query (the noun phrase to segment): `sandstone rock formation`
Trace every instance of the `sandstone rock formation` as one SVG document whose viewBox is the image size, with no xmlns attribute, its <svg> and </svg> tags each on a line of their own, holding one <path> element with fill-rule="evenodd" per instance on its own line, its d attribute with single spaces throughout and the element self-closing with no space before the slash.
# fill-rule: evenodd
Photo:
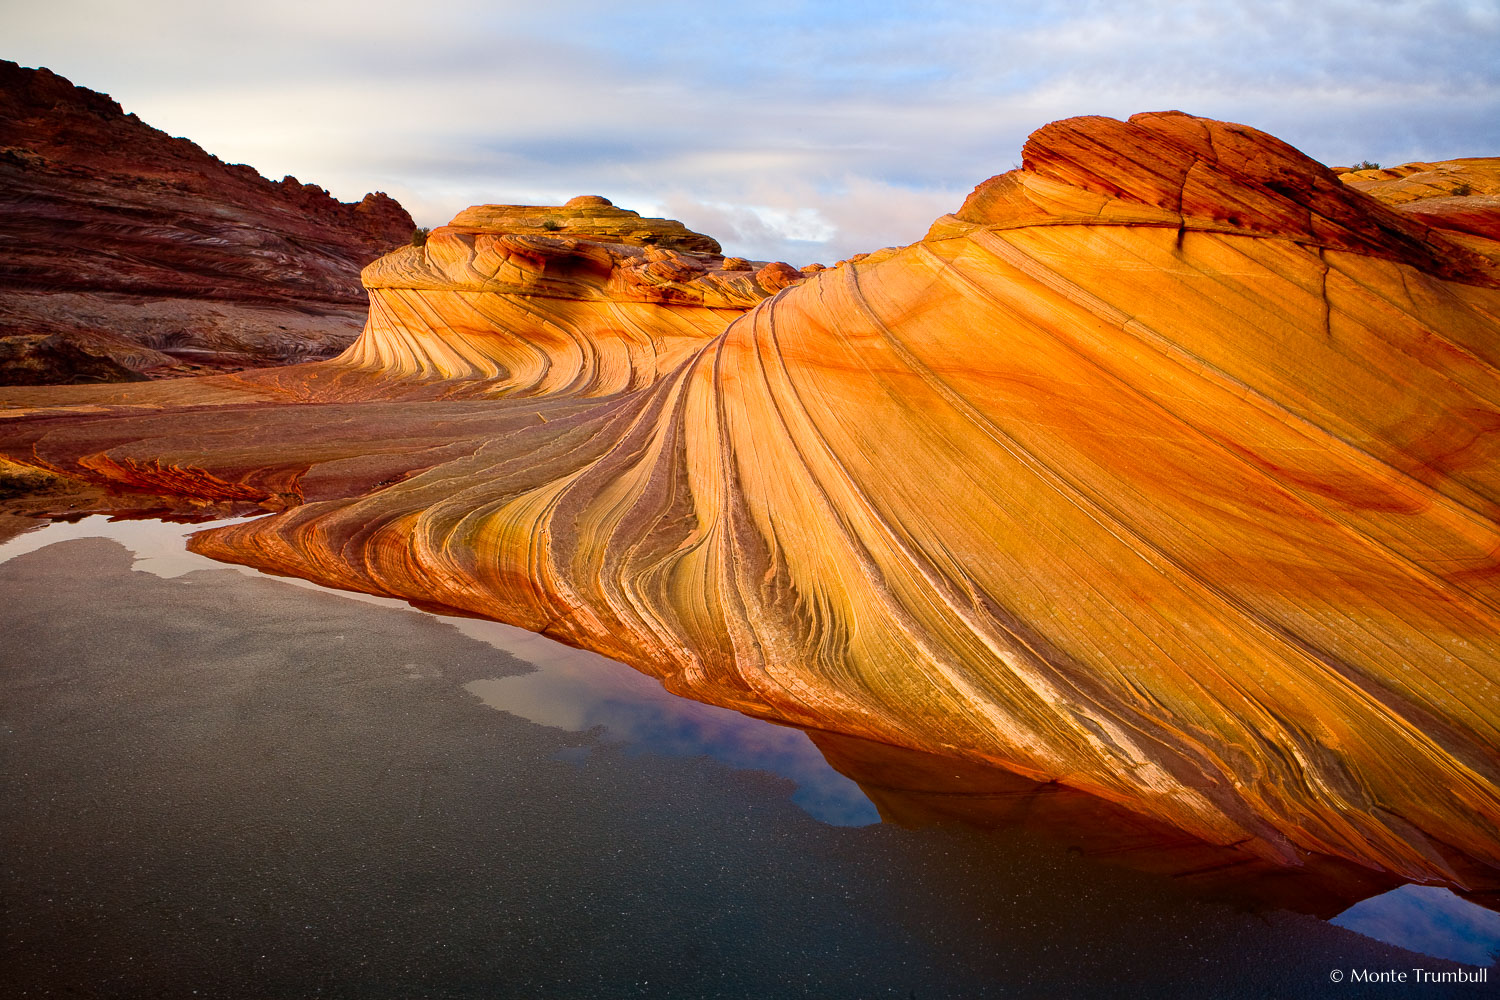
<svg viewBox="0 0 1500 1000">
<path fill-rule="evenodd" d="M 604 395 L 651 384 L 754 304 L 804 277 L 784 263 L 756 265 L 720 256 L 718 243 L 671 220 L 645 219 L 598 196 L 580 196 L 561 206 L 476 205 L 429 235 L 424 246 L 403 248 L 368 266 L 362 277 L 372 300 L 369 320 L 361 339 L 340 360 L 349 370 L 375 376 L 371 391 L 387 396 L 393 379 L 443 380 L 449 394 Z"/>
<path fill-rule="evenodd" d="M 636 212 L 619 208 L 603 196 L 583 195 L 571 199 L 561 206 L 489 205 L 475 206 L 459 213 L 449 225 L 456 229 L 585 238 L 601 243 L 648 246 L 694 254 L 721 255 L 721 245 L 710 237 L 690 231 L 678 220 L 644 219 Z"/>
<path fill-rule="evenodd" d="M 15 417 L 0 430 L 0 450 L 14 460 L 130 490 L 259 504 L 286 512 L 197 536 L 194 548 L 220 558 L 504 620 L 630 662 L 685 695 L 802 726 L 904 747 L 1079 790 L 1204 840 L 1289 866 L 1325 856 L 1409 879 L 1490 891 L 1500 884 L 1500 274 L 1482 245 L 1368 197 L 1287 145 L 1247 127 L 1167 113 L 1060 121 L 1031 136 L 1020 169 L 987 181 L 922 241 L 812 273 L 714 331 L 710 320 L 772 290 L 759 276 L 686 251 L 454 226 L 367 269 L 375 305 L 362 341 L 336 362 L 174 385 L 5 391 Z"/>
<path fill-rule="evenodd" d="M 333 355 L 353 341 L 364 321 L 366 300 L 357 279 L 360 267 L 412 236 L 412 219 L 395 201 L 378 192 L 353 205 L 337 202 L 324 190 L 289 177 L 272 183 L 247 166 L 224 164 L 187 140 L 172 138 L 127 114 L 109 97 L 75 86 L 45 69 L 31 70 L 0 60 L 0 262 L 0 336 L 46 338 L 133 369 L 159 370 L 177 360 L 252 365 Z"/>
<path fill-rule="evenodd" d="M 1360 170 L 1341 174 L 1344 183 L 1393 207 L 1400 213 L 1428 226 L 1444 230 L 1446 236 L 1500 263 L 1500 157 L 1470 158 L 1432 163 L 1412 163 L 1393 168 Z"/>
<path fill-rule="evenodd" d="M 147 377 L 138 373 L 136 366 L 116 358 L 123 346 L 112 338 L 98 338 L 57 334 L 0 335 L 0 385 L 39 385 L 134 381 L 144 381 Z M 173 364 L 172 359 L 159 352 L 141 351 L 147 362 L 139 367 L 164 367 Z M 135 353 L 126 348 L 124 352 L 129 361 Z"/>
</svg>

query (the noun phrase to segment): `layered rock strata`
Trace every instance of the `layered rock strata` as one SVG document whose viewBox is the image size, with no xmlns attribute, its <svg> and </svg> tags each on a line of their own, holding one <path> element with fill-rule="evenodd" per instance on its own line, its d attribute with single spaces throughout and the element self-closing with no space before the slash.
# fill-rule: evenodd
<svg viewBox="0 0 1500 1000">
<path fill-rule="evenodd" d="M 375 392 L 387 392 L 392 378 L 446 382 L 450 392 L 538 396 L 562 394 L 600 396 L 650 385 L 757 302 L 804 277 L 785 263 L 755 264 L 721 256 L 718 243 L 671 220 L 645 219 L 598 196 L 580 196 L 561 206 L 476 206 L 430 234 L 424 246 L 404 248 L 366 267 L 362 278 L 371 298 L 370 316 L 362 337 L 339 361 L 351 369 L 379 377 Z"/>
<path fill-rule="evenodd" d="M 1442 229 L 1447 240 L 1460 243 L 1500 263 L 1500 156 L 1424 163 L 1413 163 L 1386 169 L 1379 168 L 1345 172 L 1340 177 L 1344 183 L 1389 205 L 1398 212 L 1432 228 Z"/>
<path fill-rule="evenodd" d="M 762 300 L 714 335 L 706 322 L 728 278 L 714 269 L 634 284 L 633 252 L 552 236 L 441 231 L 422 257 L 406 250 L 367 272 L 378 301 L 388 272 L 406 315 L 391 307 L 340 362 L 209 383 L 188 427 L 158 387 L 8 395 L 32 408 L 0 432 L 11 458 L 127 487 L 291 506 L 283 514 L 198 535 L 193 547 L 219 558 L 501 619 L 632 663 L 680 693 L 781 721 L 922 751 L 1080 790 L 1200 838 L 1291 866 L 1325 855 L 1405 878 L 1483 890 L 1500 884 L 1500 462 L 1500 275 L 1478 245 L 1365 196 L 1289 146 L 1245 127 L 1170 113 L 1056 122 L 1030 137 L 1021 169 L 988 181 L 919 243 L 827 269 Z M 579 273 L 604 294 L 594 305 L 681 309 L 689 345 L 584 364 L 609 331 L 504 316 L 503 351 L 532 351 L 533 368 L 461 358 L 447 316 L 483 295 L 580 303 Z M 493 398 L 459 399 L 458 383 Z"/>
<path fill-rule="evenodd" d="M 75 348 L 135 370 L 162 370 L 176 364 L 252 365 L 334 355 L 354 341 L 365 319 L 365 298 L 358 279 L 360 267 L 412 237 L 413 221 L 399 204 L 378 192 L 357 203 L 339 203 L 322 188 L 289 177 L 273 183 L 245 165 L 226 165 L 185 139 L 172 138 L 125 113 L 111 98 L 74 85 L 47 70 L 31 70 L 0 60 L 0 300 L 0 336 L 61 339 Z"/>
</svg>

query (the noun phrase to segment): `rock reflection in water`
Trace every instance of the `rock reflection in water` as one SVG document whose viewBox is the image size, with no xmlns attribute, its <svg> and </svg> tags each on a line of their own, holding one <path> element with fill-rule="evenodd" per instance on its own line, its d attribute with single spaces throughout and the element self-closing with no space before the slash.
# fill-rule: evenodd
<svg viewBox="0 0 1500 1000">
<path fill-rule="evenodd" d="M 902 825 L 997 824 L 990 833 L 825 826 L 786 804 L 791 784 L 722 766 L 765 768 L 758 751 L 806 790 L 819 787 L 816 757 L 795 750 L 805 735 L 651 694 L 617 666 L 590 672 L 578 652 L 520 632 L 511 655 L 474 642 L 491 624 L 367 608 L 327 592 L 296 596 L 285 583 L 174 552 L 164 539 L 191 527 L 94 521 L 48 528 L 0 550 L 0 601 L 5 618 L 6 801 L 1 982 L 30 989 L 117 979 L 123 996 L 188 982 L 222 996 L 294 994 L 482 996 L 537 989 L 548 995 L 815 995 L 835 990 L 920 996 L 1215 995 L 1323 995 L 1328 967 L 1411 962 L 1412 956 L 1306 918 L 1204 905 L 1182 889 L 1249 884 L 1248 871 L 1077 796 L 859 741 L 812 734 L 832 765 L 862 785 L 886 819 Z M 1283 876 L 1281 896 L 1260 899 L 1320 913 L 1384 886 Z M 510 698 L 509 716 L 482 708 L 473 693 Z M 115 535 L 144 557 L 134 561 L 93 535 Z M 1176 877 L 1162 878 L 1095 864 L 1098 857 Z M 672 733 L 667 755 L 653 752 L 650 736 Z M 548 720 L 542 727 L 513 717 L 522 708 Z"/>
<path fill-rule="evenodd" d="M 1473 904 L 1440 887 L 1407 885 L 1360 902 L 1335 918 L 1333 923 L 1383 941 L 1440 958 L 1482 966 L 1492 965 L 1500 951 L 1500 913 Z"/>
<path fill-rule="evenodd" d="M 519 631 L 499 624 L 474 622 L 463 631 L 517 653 L 539 668 L 532 674 L 474 681 L 464 686 L 487 705 L 542 724 L 575 732 L 594 731 L 602 738 L 652 752 L 679 755 L 707 755 L 735 767 L 771 771 L 798 783 L 791 799 L 818 820 L 835 825 L 856 826 L 879 822 L 880 814 L 855 782 L 832 769 L 805 733 L 669 694 L 654 680 L 596 654 L 563 646 L 537 636 L 536 641 L 556 647 L 557 653 L 524 655 L 495 630 Z"/>
</svg>

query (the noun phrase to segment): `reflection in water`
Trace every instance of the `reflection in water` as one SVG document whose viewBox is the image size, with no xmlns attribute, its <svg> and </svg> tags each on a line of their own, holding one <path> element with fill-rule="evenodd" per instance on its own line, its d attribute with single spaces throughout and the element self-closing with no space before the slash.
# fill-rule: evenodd
<svg viewBox="0 0 1500 1000">
<path fill-rule="evenodd" d="M 1483 966 L 1491 965 L 1500 953 L 1500 914 L 1461 899 L 1445 889 L 1431 886 L 1407 885 L 1363 901 L 1333 919 L 1333 923 L 1383 941 L 1436 957 Z"/>
<path fill-rule="evenodd" d="M 1020 830 L 1084 854 L 1157 874 L 1218 897 L 1309 912 L 1385 942 L 1451 960 L 1487 965 L 1500 943 L 1500 916 L 1440 888 L 1407 886 L 1391 891 L 1395 881 L 1355 866 L 1316 860 L 1300 873 L 1276 868 L 1246 853 L 1211 846 L 1062 786 L 1032 782 L 1004 772 L 827 733 L 808 734 L 673 696 L 652 679 L 612 661 L 500 623 L 463 618 L 445 618 L 422 612 L 531 666 L 533 672 L 503 677 L 472 676 L 463 686 L 486 705 L 545 726 L 588 735 L 590 742 L 561 750 L 556 758 L 584 765 L 601 746 L 683 757 L 706 756 L 738 768 L 773 772 L 797 784 L 792 800 L 824 823 L 853 827 L 884 820 L 911 827 L 956 822 L 982 827 Z M 59 541 L 99 536 L 121 542 L 136 555 L 134 569 L 169 578 L 200 570 L 235 571 L 260 578 L 256 570 L 214 562 L 184 549 L 185 536 L 206 526 L 147 521 L 104 521 L 96 516 L 77 523 L 57 523 L 0 545 L 0 563 Z M 326 589 L 303 580 L 274 577 L 284 583 L 411 612 L 406 602 Z"/>
<path fill-rule="evenodd" d="M 1350 863 L 1310 856 L 1301 869 L 1292 870 L 1271 863 L 1244 849 L 1215 846 L 1122 807 L 1057 783 L 1039 783 L 997 768 L 874 743 L 822 731 L 812 737 L 831 765 L 858 782 L 879 808 L 883 819 L 912 828 L 957 823 L 982 829 L 1022 831 L 1085 856 L 1164 876 L 1200 895 L 1255 908 L 1286 908 L 1328 919 L 1357 901 L 1397 885 L 1400 880 Z"/>
<path fill-rule="evenodd" d="M 600 738 L 640 750 L 683 756 L 706 755 L 737 768 L 770 771 L 797 783 L 792 800 L 819 820 L 836 825 L 864 825 L 879 822 L 879 812 L 854 782 L 832 769 L 803 732 L 671 695 L 652 679 L 615 661 L 503 623 L 433 615 L 468 635 L 537 668 L 532 674 L 472 681 L 465 687 L 492 708 L 507 711 L 533 722 L 575 732 L 595 731 Z M 168 578 L 199 570 L 233 569 L 252 576 L 262 576 L 250 567 L 222 563 L 186 550 L 186 536 L 226 522 L 174 524 L 153 520 L 118 520 L 90 517 L 73 523 L 58 522 L 0 545 L 0 562 L 54 543 L 77 538 L 106 537 L 124 544 L 138 558 L 133 568 Z M 404 601 L 329 589 L 298 578 L 276 577 L 283 582 L 393 608 L 415 610 Z"/>
<path fill-rule="evenodd" d="M 857 784 L 831 768 L 805 733 L 671 695 L 651 678 L 596 654 L 562 647 L 568 654 L 528 675 L 473 681 L 464 686 L 490 706 L 535 722 L 575 732 L 597 730 L 600 737 L 651 752 L 685 756 L 706 755 L 738 768 L 767 770 L 797 782 L 792 800 L 813 816 L 829 824 L 852 826 L 879 822 L 879 813 Z M 506 649 L 483 623 L 472 621 L 466 633 Z"/>
<path fill-rule="evenodd" d="M 195 570 L 235 569 L 250 575 L 260 575 L 252 569 L 220 563 L 186 549 L 186 538 L 194 532 L 230 522 L 226 521 L 206 521 L 199 523 L 172 523 L 158 520 L 132 519 L 112 520 L 92 515 L 73 521 L 54 521 L 42 528 L 18 536 L 0 544 L 0 563 L 60 542 L 78 538 L 109 538 L 126 546 L 135 556 L 134 569 L 170 579 Z"/>
</svg>

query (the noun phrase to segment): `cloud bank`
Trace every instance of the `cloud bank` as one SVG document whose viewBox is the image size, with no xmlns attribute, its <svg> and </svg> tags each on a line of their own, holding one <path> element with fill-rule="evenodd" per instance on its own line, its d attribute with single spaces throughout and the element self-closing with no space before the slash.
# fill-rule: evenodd
<svg viewBox="0 0 1500 1000">
<path fill-rule="evenodd" d="M 578 193 L 597 193 L 647 214 L 669 214 L 720 239 L 730 253 L 800 264 L 912 241 L 982 179 L 1015 166 L 1026 134 L 1055 118 L 1176 108 L 1262 127 L 1326 162 L 1392 162 L 1500 153 L 1500 5 L 1488 0 L 1134 2 L 922 3 L 767 2 L 733 7 L 697 3 L 455 2 L 423 10 L 412 4 L 266 1 L 221 9 L 194 3 L 57 0 L 7 11 L 5 58 L 53 69 L 83 86 L 107 92 L 156 127 L 191 138 L 223 159 L 322 184 L 346 201 L 378 188 L 400 199 L 424 225 L 440 224 L 468 203 L 553 203 Z"/>
</svg>

